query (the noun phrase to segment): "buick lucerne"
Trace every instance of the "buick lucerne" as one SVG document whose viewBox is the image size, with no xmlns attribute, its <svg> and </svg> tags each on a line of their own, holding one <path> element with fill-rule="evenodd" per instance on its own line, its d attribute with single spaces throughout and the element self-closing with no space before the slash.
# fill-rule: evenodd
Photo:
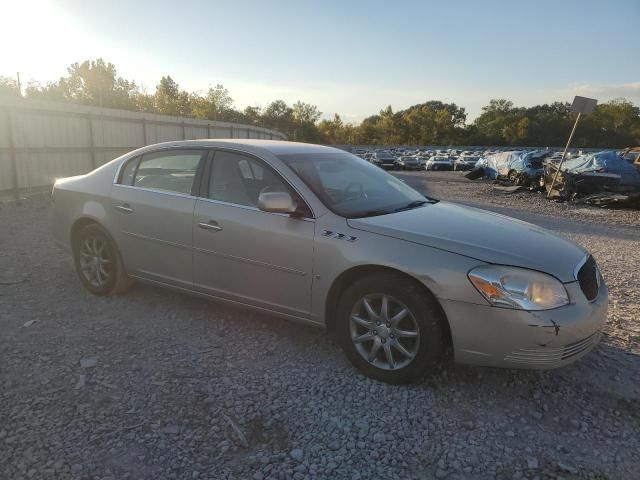
<svg viewBox="0 0 640 480">
<path fill-rule="evenodd" d="M 290 142 L 254 140 L 193 140 L 147 146 L 124 155 L 87 174 L 56 181 L 52 192 L 55 238 L 73 257 L 80 281 L 92 294 L 103 295 L 123 292 L 136 280 L 192 293 L 332 330 L 352 364 L 370 377 L 394 383 L 417 381 L 449 351 L 461 363 L 517 368 L 556 368 L 582 357 L 597 344 L 607 313 L 607 288 L 592 256 L 578 245 L 537 226 L 494 213 L 428 198 L 371 163 L 336 148 Z"/>
</svg>

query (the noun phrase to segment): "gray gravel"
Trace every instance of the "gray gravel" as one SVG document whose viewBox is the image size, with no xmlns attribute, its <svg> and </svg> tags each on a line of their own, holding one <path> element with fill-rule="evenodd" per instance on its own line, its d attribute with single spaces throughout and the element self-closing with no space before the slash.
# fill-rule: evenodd
<svg viewBox="0 0 640 480">
<path fill-rule="evenodd" d="M 434 195 L 486 207 L 538 223 L 573 238 L 593 251 L 611 290 L 611 312 L 602 343 L 584 360 L 561 370 L 546 372 L 504 370 L 447 365 L 437 376 L 420 385 L 400 387 L 374 382 L 355 372 L 325 332 L 266 316 L 147 286 L 139 286 L 126 296 L 99 299 L 82 290 L 67 257 L 52 245 L 48 232 L 48 204 L 45 196 L 0 208 L 0 478 L 155 479 L 237 479 L 616 478 L 640 478 L 640 307 L 637 269 L 640 262 L 638 212 L 604 212 L 552 204 L 528 194 L 505 197 L 491 192 L 490 185 L 458 181 L 461 177 L 415 173 L 402 175 Z"/>
</svg>

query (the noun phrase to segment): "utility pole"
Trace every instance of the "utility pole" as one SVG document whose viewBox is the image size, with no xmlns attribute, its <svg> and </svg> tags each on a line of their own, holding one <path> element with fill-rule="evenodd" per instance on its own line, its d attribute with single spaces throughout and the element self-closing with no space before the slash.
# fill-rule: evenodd
<svg viewBox="0 0 640 480">
<path fill-rule="evenodd" d="M 575 96 L 571 109 L 572 113 L 578 113 L 568 140 L 559 163 L 550 187 L 548 191 L 547 198 L 550 198 L 552 192 L 564 161 L 575 132 L 579 121 L 582 115 L 587 115 L 593 113 L 597 104 L 597 100 L 579 96 Z"/>
<path fill-rule="evenodd" d="M 18 96 L 22 97 L 21 83 L 20 76 L 20 72 L 17 72 L 17 80 Z"/>
</svg>

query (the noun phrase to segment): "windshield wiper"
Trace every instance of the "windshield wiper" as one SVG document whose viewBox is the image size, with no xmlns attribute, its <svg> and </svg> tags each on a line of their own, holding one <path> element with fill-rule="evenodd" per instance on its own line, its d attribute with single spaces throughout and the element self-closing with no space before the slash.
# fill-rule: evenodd
<svg viewBox="0 0 640 480">
<path fill-rule="evenodd" d="M 349 218 L 363 218 L 383 215 L 390 214 L 388 213 L 392 213 L 396 210 L 376 209 L 378 210 L 371 210 L 357 213 L 355 216 Z"/>
<path fill-rule="evenodd" d="M 349 218 L 361 218 L 377 216 L 389 214 L 403 211 L 408 210 L 422 206 L 426 204 L 434 204 L 438 202 L 438 200 L 432 198 L 426 197 L 426 200 L 418 200 L 410 202 L 404 206 L 393 209 L 375 209 L 359 213 Z"/>
<path fill-rule="evenodd" d="M 409 203 L 401 207 L 394 209 L 393 212 L 398 212 L 406 210 L 408 210 L 422 206 L 430 202 L 426 200 L 418 200 L 410 202 Z"/>
</svg>

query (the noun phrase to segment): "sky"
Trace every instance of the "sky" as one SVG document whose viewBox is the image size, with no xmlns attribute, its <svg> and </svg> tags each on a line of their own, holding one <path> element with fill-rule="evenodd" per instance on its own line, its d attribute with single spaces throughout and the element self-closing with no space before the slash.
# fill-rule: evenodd
<svg viewBox="0 0 640 480">
<path fill-rule="evenodd" d="M 100 57 L 115 64 L 120 76 L 136 81 L 152 94 L 161 76 L 170 75 L 186 90 L 204 92 L 219 83 L 227 87 L 238 109 L 252 104 L 264 107 L 277 98 L 292 104 L 298 100 L 317 105 L 326 118 L 338 112 L 344 120 L 357 122 L 389 105 L 396 110 L 429 100 L 453 102 L 466 108 L 471 121 L 492 98 L 507 98 L 520 106 L 571 100 L 575 94 L 596 98 L 601 102 L 622 96 L 640 106 L 640 0 L 561 0 L 335 1 L 235 0 L 231 1 L 15 0 L 0 0 L 0 75 L 13 76 L 19 71 L 23 86 L 31 79 L 43 83 L 59 79 L 71 63 Z"/>
</svg>

